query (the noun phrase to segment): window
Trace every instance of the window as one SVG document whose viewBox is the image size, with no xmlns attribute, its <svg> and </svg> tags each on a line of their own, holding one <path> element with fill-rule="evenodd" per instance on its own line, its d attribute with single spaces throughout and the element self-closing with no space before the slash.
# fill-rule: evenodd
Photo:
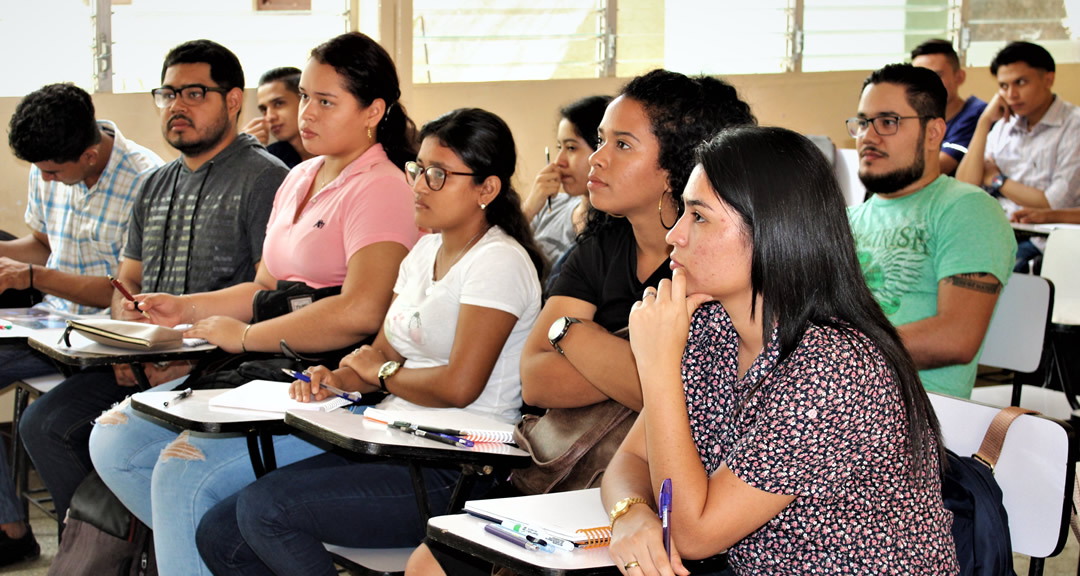
<svg viewBox="0 0 1080 576">
<path fill-rule="evenodd" d="M 113 5 L 113 92 L 137 92 L 148 91 L 160 85 L 161 68 L 164 57 L 173 46 L 192 39 L 207 38 L 221 43 L 237 55 L 245 71 L 246 85 L 254 86 L 259 76 L 267 70 L 281 66 L 303 66 L 311 49 L 328 39 L 348 30 L 349 0 L 313 0 L 311 11 L 254 11 L 252 0 L 189 0 L 181 3 L 169 0 L 133 0 L 127 5 Z"/>
<path fill-rule="evenodd" d="M 1047 49 L 1054 57 L 1056 62 L 1080 62 L 1080 47 L 1076 41 L 1080 36 L 1080 0 L 969 0 L 970 7 L 967 21 L 970 43 L 967 47 L 966 59 L 969 66 L 988 66 L 996 53 L 1010 41 L 1023 40 L 1037 43 Z"/>
<path fill-rule="evenodd" d="M 533 1 L 527 0 L 413 0 L 413 79 L 414 83 L 483 81 L 598 77 L 601 73 L 602 3 L 598 1 L 562 0 Z"/>
<path fill-rule="evenodd" d="M 90 9 L 83 0 L 0 0 L 0 52 L 7 55 L 0 85 L 0 96 L 22 96 L 47 84 L 57 82 L 72 82 L 89 91 L 93 88 L 94 61 L 90 48 L 94 35 Z"/>
<path fill-rule="evenodd" d="M 750 2 L 734 0 L 703 2 L 670 1 L 665 4 L 664 22 L 663 67 L 687 74 L 729 74 L 780 73 L 790 69 L 791 59 L 788 52 L 789 20 L 793 7 L 789 8 L 790 0 L 757 0 Z M 620 42 L 623 38 L 621 28 L 618 35 Z"/>
</svg>

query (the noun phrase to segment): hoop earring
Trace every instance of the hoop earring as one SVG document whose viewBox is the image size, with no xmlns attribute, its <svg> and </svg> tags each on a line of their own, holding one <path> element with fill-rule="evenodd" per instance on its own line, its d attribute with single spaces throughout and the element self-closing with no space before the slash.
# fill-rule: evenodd
<svg viewBox="0 0 1080 576">
<path fill-rule="evenodd" d="M 669 230 L 673 229 L 678 220 L 676 218 L 676 222 L 669 226 L 664 223 L 663 219 L 663 215 L 662 211 L 663 205 L 663 197 L 669 192 L 665 192 L 661 194 L 658 204 L 658 212 L 659 218 L 661 225 L 665 230 Z"/>
</svg>

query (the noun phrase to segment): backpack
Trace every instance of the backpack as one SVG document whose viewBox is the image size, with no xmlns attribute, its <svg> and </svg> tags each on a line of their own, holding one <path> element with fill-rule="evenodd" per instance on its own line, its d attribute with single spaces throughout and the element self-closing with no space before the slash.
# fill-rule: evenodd
<svg viewBox="0 0 1080 576">
<path fill-rule="evenodd" d="M 48 572 L 50 576 L 156 576 L 157 569 L 153 551 L 152 531 L 131 514 L 102 481 L 96 472 L 91 472 L 79 486 L 72 498 L 58 550 Z"/>
<path fill-rule="evenodd" d="M 1007 431 L 1013 420 L 1024 413 L 1037 414 L 1033 411 L 1017 407 L 1009 407 L 1000 411 L 991 423 L 978 452 L 970 457 L 962 457 L 946 449 L 947 463 L 942 475 L 942 494 L 945 507 L 953 513 L 952 529 L 961 576 L 994 576 L 1004 574 L 1015 575 L 1007 511 L 1003 504 L 1003 495 L 994 477 L 994 471 Z"/>
</svg>

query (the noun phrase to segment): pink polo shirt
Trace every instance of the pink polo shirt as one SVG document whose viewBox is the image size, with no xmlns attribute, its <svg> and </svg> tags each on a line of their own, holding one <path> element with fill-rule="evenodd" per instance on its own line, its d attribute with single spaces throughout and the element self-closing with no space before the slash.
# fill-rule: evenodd
<svg viewBox="0 0 1080 576">
<path fill-rule="evenodd" d="M 368 245 L 379 242 L 396 242 L 411 250 L 420 234 L 414 220 L 414 201 L 412 189 L 406 184 L 404 173 L 390 162 L 381 145 L 376 144 L 347 166 L 342 173 L 309 201 L 296 222 L 292 221 L 299 203 L 303 201 L 323 161 L 322 157 L 313 158 L 298 165 L 292 169 L 278 190 L 267 226 L 263 249 L 263 261 L 271 275 L 278 280 L 300 281 L 316 288 L 343 285 L 349 259 L 358 251 Z"/>
</svg>

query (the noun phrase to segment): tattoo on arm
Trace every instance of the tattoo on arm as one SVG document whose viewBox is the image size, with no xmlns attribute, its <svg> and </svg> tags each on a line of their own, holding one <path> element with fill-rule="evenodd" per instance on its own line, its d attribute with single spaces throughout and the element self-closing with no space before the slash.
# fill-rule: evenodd
<svg viewBox="0 0 1080 576">
<path fill-rule="evenodd" d="M 967 273 L 952 276 L 945 279 L 945 281 L 958 287 L 964 288 L 988 294 L 996 294 L 1000 292 L 1002 288 L 1001 283 L 992 274 L 986 273 Z"/>
</svg>

